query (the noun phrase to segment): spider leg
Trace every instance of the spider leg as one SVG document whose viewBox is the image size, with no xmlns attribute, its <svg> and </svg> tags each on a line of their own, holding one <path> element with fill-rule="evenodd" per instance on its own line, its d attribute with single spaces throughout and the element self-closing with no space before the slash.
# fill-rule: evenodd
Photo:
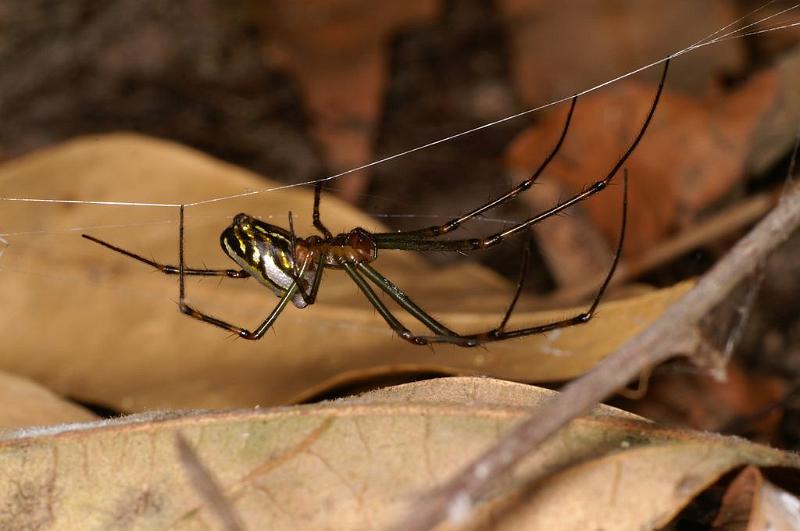
<svg viewBox="0 0 800 531">
<path fill-rule="evenodd" d="M 531 251 L 530 239 L 524 249 L 523 257 L 516 289 L 514 295 L 500 324 L 496 330 L 499 331 L 503 331 L 514 309 L 523 290 L 529 267 Z"/>
<path fill-rule="evenodd" d="M 313 212 L 312 216 L 314 225 L 321 233 L 326 238 L 333 238 L 332 234 L 321 221 L 319 209 L 320 205 L 322 185 L 322 181 L 319 181 L 315 184 Z"/>
<path fill-rule="evenodd" d="M 514 298 L 501 324 L 497 328 L 484 332 L 460 336 L 460 338 L 474 340 L 477 344 L 520 337 L 542 333 L 557 329 L 585 323 L 591 320 L 601 300 L 607 289 L 619 263 L 621 257 L 627 223 L 628 189 L 628 181 L 627 168 L 623 172 L 623 205 L 620 231 L 617 245 L 612 263 L 604 280 L 588 309 L 576 315 L 560 320 L 549 323 L 508 331 L 503 330 L 518 298 L 523 278 L 521 280 Z M 430 342 L 449 342 L 464 345 L 459 341 L 454 341 L 448 335 L 438 337 L 424 337 Z"/>
<path fill-rule="evenodd" d="M 291 254 L 293 266 L 294 273 L 297 274 L 297 268 L 296 245 L 296 234 L 294 229 L 293 220 L 293 216 L 291 210 L 288 213 L 288 220 L 290 236 L 291 246 Z"/>
<path fill-rule="evenodd" d="M 450 220 L 444 224 L 410 231 L 375 234 L 386 241 L 390 241 L 395 237 L 401 240 L 411 237 L 424 238 L 436 237 L 450 232 L 459 228 L 461 224 L 489 210 L 499 206 L 513 199 L 520 194 L 531 188 L 536 180 L 547 167 L 559 151 L 566 137 L 577 102 L 578 96 L 574 96 L 571 101 L 570 107 L 559 139 L 549 154 L 529 178 L 520 183 L 505 194 L 484 204 L 461 216 Z"/>
<path fill-rule="evenodd" d="M 346 263 L 342 265 L 347 273 L 372 305 L 384 319 L 391 328 L 403 339 L 418 345 L 423 345 L 427 343 L 426 341 L 417 341 L 415 336 L 396 318 L 375 293 L 364 278 L 361 277 L 352 264 Z"/>
<path fill-rule="evenodd" d="M 181 269 L 177 266 L 162 264 L 94 237 L 83 233 L 82 237 L 99 244 L 107 248 L 151 266 L 166 274 L 179 274 Z M 184 275 L 211 276 L 224 276 L 232 278 L 248 278 L 250 275 L 243 270 L 224 269 L 188 268 L 184 268 Z"/>
<path fill-rule="evenodd" d="M 395 332 L 403 339 L 415 345 L 426 345 L 432 341 L 439 341 L 439 337 L 448 337 L 450 342 L 462 344 L 462 346 L 477 346 L 478 342 L 470 338 L 462 338 L 437 321 L 420 308 L 398 288 L 391 282 L 367 264 L 360 263 L 355 266 L 351 264 L 342 264 L 346 271 L 368 300 Z M 434 332 L 437 336 L 416 336 L 398 320 L 380 299 L 365 279 L 361 276 L 361 272 L 374 282 L 404 309 Z"/>
<path fill-rule="evenodd" d="M 296 253 L 296 234 L 294 229 L 292 212 L 288 211 L 288 219 L 291 245 L 292 271 L 287 273 L 294 282 L 300 287 L 299 291 L 301 297 L 307 306 L 314 303 L 316 296 L 313 285 L 310 292 L 306 294 L 305 287 L 305 281 L 300 278 Z M 319 285 L 315 278 L 315 285 L 318 290 L 318 285 Z M 304 263 L 303 270 L 307 264 Z M 318 269 L 321 274 L 321 269 Z M 321 262 L 322 257 L 320 257 Z"/>
<path fill-rule="evenodd" d="M 418 306 L 403 292 L 389 280 L 384 277 L 367 263 L 360 263 L 355 266 L 351 264 L 344 264 L 345 269 L 367 298 L 395 332 L 402 338 L 416 345 L 423 345 L 433 343 L 450 343 L 464 347 L 474 347 L 483 343 L 532 335 L 587 322 L 592 318 L 600 301 L 605 293 L 617 267 L 621 256 L 627 222 L 627 189 L 628 181 L 627 170 L 624 170 L 624 187 L 622 221 L 618 243 L 610 269 L 589 308 L 585 311 L 571 317 L 553 322 L 509 331 L 505 331 L 505 327 L 518 300 L 524 283 L 526 267 L 524 268 L 514 296 L 499 326 L 489 331 L 462 335 L 452 331 L 437 321 Z M 363 274 L 377 285 L 404 309 L 434 332 L 434 336 L 415 335 L 398 320 L 377 296 L 361 274 Z M 527 254 L 524 262 L 528 261 Z"/>
<path fill-rule="evenodd" d="M 526 252 L 520 277 L 514 296 L 499 326 L 489 331 L 472 334 L 458 334 L 440 323 L 414 303 L 402 290 L 367 263 L 361 262 L 355 267 L 351 264 L 344 264 L 345 269 L 367 298 L 400 337 L 416 345 L 423 345 L 431 343 L 450 343 L 465 347 L 473 347 L 487 342 L 521 337 L 588 322 L 594 314 L 599 303 L 606 291 L 620 260 L 627 223 L 627 201 L 628 181 L 627 169 L 623 170 L 623 208 L 620 233 L 613 261 L 606 276 L 589 309 L 574 316 L 550 323 L 505 332 L 505 327 L 519 299 L 524 283 L 529 257 L 529 250 Z M 401 323 L 382 302 L 360 274 L 365 276 L 379 287 L 406 311 L 436 334 L 432 336 L 416 336 Z"/>
<path fill-rule="evenodd" d="M 654 114 L 663 91 L 669 64 L 668 59 L 665 64 L 655 97 L 645 120 L 636 137 L 626 151 L 604 178 L 597 181 L 583 191 L 545 211 L 506 230 L 483 238 L 476 238 L 452 240 L 440 240 L 433 238 L 428 238 L 415 233 L 382 233 L 374 235 L 378 249 L 391 249 L 425 251 L 469 251 L 487 248 L 502 243 L 504 239 L 548 218 L 606 189 L 608 185 L 631 155 L 640 142 L 648 128 Z"/>
<path fill-rule="evenodd" d="M 314 278 L 314 282 L 307 293 L 305 289 L 306 282 L 302 279 L 297 267 L 296 244 L 296 234 L 294 230 L 293 217 L 291 211 L 288 214 L 289 230 L 291 238 L 291 247 L 293 267 L 293 271 L 287 273 L 294 282 L 300 286 L 299 293 L 306 305 L 311 305 L 315 302 L 322 276 L 324 255 L 321 252 L 316 267 L 317 273 Z M 304 263 L 301 269 L 304 270 L 308 263 Z M 314 197 L 317 201 L 317 210 L 318 208 L 318 197 Z"/>
<path fill-rule="evenodd" d="M 273 324 L 292 298 L 298 288 L 298 284 L 294 281 L 282 296 L 279 302 L 262 323 L 253 331 L 237 326 L 197 310 L 186 303 L 185 277 L 187 273 L 184 257 L 184 206 L 180 205 L 179 243 L 179 264 L 178 268 L 179 280 L 179 307 L 181 312 L 191 317 L 231 332 L 245 339 L 252 340 L 259 340 Z M 303 275 L 305 263 L 299 274 Z"/>
<path fill-rule="evenodd" d="M 313 283 L 307 293 L 303 287 L 306 283 L 301 277 L 299 273 L 293 272 L 286 272 L 294 282 L 300 286 L 299 293 L 306 305 L 311 305 L 315 303 L 321 281 L 324 268 L 324 256 L 321 252 L 316 267 L 316 272 Z M 301 271 L 306 270 L 307 262 L 302 265 Z"/>
<path fill-rule="evenodd" d="M 316 267 L 316 273 L 314 277 L 314 281 L 308 294 L 301 290 L 301 295 L 308 306 L 315 303 L 321 281 L 323 272 L 325 268 L 324 261 L 324 256 L 321 252 Z"/>
<path fill-rule="evenodd" d="M 380 288 L 404 309 L 415 318 L 427 327 L 437 335 L 458 337 L 458 334 L 439 322 L 424 311 L 415 303 L 399 288 L 370 265 L 362 262 L 358 264 L 359 271 Z"/>
<path fill-rule="evenodd" d="M 252 332 L 244 328 L 233 325 L 227 322 L 194 309 L 185 302 L 183 287 L 183 282 L 181 286 L 182 291 L 179 306 L 181 312 L 193 318 L 229 331 L 244 339 L 253 340 L 261 339 L 265 332 L 273 325 L 275 321 L 288 304 L 297 289 L 297 284 L 292 284 L 280 300 L 276 306 L 262 323 Z"/>
</svg>

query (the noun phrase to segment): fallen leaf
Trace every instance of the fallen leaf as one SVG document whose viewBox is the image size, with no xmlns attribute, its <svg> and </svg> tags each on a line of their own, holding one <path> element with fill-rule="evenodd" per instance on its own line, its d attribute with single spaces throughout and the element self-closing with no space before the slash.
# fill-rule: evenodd
<svg viewBox="0 0 800 531">
<path fill-rule="evenodd" d="M 796 139 L 797 125 L 800 120 L 800 91 L 796 90 L 800 83 L 800 46 L 795 46 L 791 51 L 780 57 L 769 71 L 758 76 L 768 79 L 759 81 L 765 84 L 764 90 L 775 90 L 767 108 L 758 119 L 758 129 L 751 135 L 747 165 L 747 171 L 753 174 L 760 174 L 767 171 L 790 152 Z M 736 103 L 740 106 L 747 106 L 746 94 L 741 94 Z"/>
<path fill-rule="evenodd" d="M 669 78 L 652 122 L 643 139 L 625 165 L 629 174 L 629 218 L 625 249 L 628 258 L 640 255 L 673 231 L 696 221 L 698 214 L 727 195 L 744 178 L 746 165 L 752 153 L 752 139 L 759 134 L 763 118 L 774 107 L 780 86 L 775 71 L 768 70 L 754 77 L 736 92 L 709 103 L 669 90 Z M 594 182 L 605 177 L 636 136 L 652 104 L 656 88 L 636 81 L 626 81 L 580 98 L 564 146 L 544 174 L 562 184 L 573 194 L 583 191 Z M 563 128 L 565 111 L 550 113 L 546 120 L 522 133 L 509 148 L 507 160 L 514 174 L 536 167 L 555 143 Z M 580 204 L 603 230 L 608 241 L 615 242 L 619 234 L 621 194 L 606 190 Z"/>
<path fill-rule="evenodd" d="M 251 529 L 286 529 L 311 528 L 365 529 L 386 528 L 404 515 L 411 500 L 439 484 L 496 441 L 555 392 L 486 378 L 458 378 L 420 382 L 344 400 L 307 406 L 218 412 L 152 413 L 90 424 L 19 430 L 0 437 L 0 499 L 4 500 L 0 528 L 16 529 L 37 526 L 63 529 L 162 528 L 207 529 L 217 516 L 198 493 L 175 445 L 179 433 L 215 481 L 235 516 Z M 502 481 L 477 507 L 477 528 L 550 529 L 647 529 L 666 525 L 688 502 L 730 470 L 742 465 L 800 467 L 798 456 L 734 438 L 664 428 L 603 405 L 587 416 L 575 420 Z"/>
<path fill-rule="evenodd" d="M 221 407 L 282 404 L 307 397 L 309 389 L 319 393 L 321 384 L 361 370 L 373 375 L 423 366 L 444 373 L 487 374 L 518 380 L 563 380 L 583 373 L 652 321 L 689 287 L 688 283 L 600 305 L 596 318 L 584 325 L 472 349 L 437 344 L 434 349 L 417 347 L 398 339 L 349 279 L 338 271 L 326 271 L 317 305 L 302 311 L 289 307 L 262 341 L 232 340 L 226 332 L 188 318 L 177 311 L 178 280 L 79 237 L 84 232 L 160 261 L 177 263 L 177 208 L 5 202 L 0 217 L 0 224 L 9 243 L 0 263 L 0 293 L 4 293 L 0 334 L 5 339 L 0 368 L 35 379 L 63 395 L 125 411 L 166 408 Z M 194 202 L 278 185 L 175 144 L 129 135 L 113 135 L 79 140 L 20 159 L 0 168 L 0 195 L 157 203 Z M 410 252 L 382 252 L 375 266 L 444 323 L 458 331 L 475 331 L 497 327 L 513 293 L 513 287 L 490 271 L 473 264 L 438 269 Z M 186 252 L 188 265 L 229 268 L 232 264 L 218 247 L 219 233 L 238 211 L 248 212 L 285 227 L 288 212 L 293 212 L 297 234 L 311 234 L 312 193 L 309 189 L 291 188 L 187 207 Z M 278 299 L 251 279 L 199 280 L 187 281 L 187 297 L 197 308 L 250 328 L 265 318 Z M 320 207 L 323 220 L 334 233 L 358 226 L 381 231 L 380 224 L 328 195 Z M 534 311 L 535 301 L 523 299 L 508 326 L 519 327 L 566 317 L 584 308 Z M 410 318 L 398 312 L 399 319 L 411 324 Z"/>
<path fill-rule="evenodd" d="M 416 0 L 378 4 L 363 0 L 329 0 L 325 2 L 297 2 L 290 0 L 272 0 L 265 2 L 252 2 L 256 16 L 264 27 L 269 39 L 265 47 L 265 55 L 272 64 L 287 69 L 299 83 L 312 118 L 312 134 L 324 150 L 327 162 L 335 173 L 363 165 L 372 158 L 372 147 L 383 101 L 383 93 L 387 82 L 390 39 L 401 29 L 431 20 L 440 9 L 439 0 Z M 346 198 L 354 203 L 366 186 L 363 173 L 347 179 Z"/>
<path fill-rule="evenodd" d="M 764 3 L 759 0 L 747 0 L 742 7 L 749 12 L 745 24 L 755 24 L 751 31 L 761 32 L 758 41 L 753 43 L 755 49 L 750 53 L 759 54 L 763 56 L 775 56 L 796 47 L 800 42 L 800 29 L 794 25 L 796 21 L 793 10 L 787 10 L 787 6 L 779 3 Z M 774 28 L 784 24 L 788 26 L 780 31 L 770 31 Z M 757 9 L 755 13 L 750 12 Z"/>
<path fill-rule="evenodd" d="M 713 431 L 727 431 L 731 429 L 745 429 L 749 438 L 765 441 L 773 440 L 784 408 L 773 407 L 787 395 L 787 385 L 783 379 L 755 372 L 744 368 L 734 360 L 727 365 L 722 381 L 707 372 L 666 372 L 654 375 L 650 380 L 647 396 L 643 399 L 626 404 L 627 409 L 661 423 L 682 425 L 695 429 Z M 743 421 L 747 424 L 738 426 Z"/>
<path fill-rule="evenodd" d="M 765 479 L 761 471 L 752 466 L 747 466 L 736 478 L 728 488 L 723 498 L 719 513 L 713 524 L 713 530 L 732 531 L 738 529 L 745 531 L 769 530 L 774 531 L 800 531 L 800 500 L 794 495 L 776 486 Z"/>
<path fill-rule="evenodd" d="M 98 418 L 93 413 L 56 395 L 51 391 L 25 378 L 6 373 L 0 373 L 0 430 L 17 427 L 89 421 Z"/>
<path fill-rule="evenodd" d="M 498 4 L 508 27 L 512 80 L 526 106 L 535 106 L 565 97 L 606 81 L 615 74 L 620 75 L 675 52 L 739 18 L 737 5 L 729 0 L 715 0 L 699 3 L 693 0 L 615 2 L 611 3 L 601 0 L 585 0 L 580 2 L 556 3 L 539 0 L 501 0 Z M 739 39 L 696 50 L 674 62 L 670 85 L 692 93 L 708 93 L 715 90 L 720 74 L 741 69 L 745 60 L 745 47 Z M 649 75 L 652 81 L 658 80 L 658 72 L 652 71 Z"/>
</svg>

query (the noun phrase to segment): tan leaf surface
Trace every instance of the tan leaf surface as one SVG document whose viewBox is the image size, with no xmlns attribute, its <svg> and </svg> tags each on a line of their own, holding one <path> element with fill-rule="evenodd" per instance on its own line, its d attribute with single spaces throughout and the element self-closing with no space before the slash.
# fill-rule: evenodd
<svg viewBox="0 0 800 531">
<path fill-rule="evenodd" d="M 3 202 L 0 225 L 9 244 L 0 260 L 0 291 L 3 295 L 0 323 L 5 355 L 0 360 L 0 369 L 26 375 L 65 395 L 129 411 L 159 408 L 224 407 L 288 403 L 345 374 L 388 372 L 419 367 L 446 372 L 483 373 L 519 380 L 560 380 L 581 374 L 654 319 L 688 288 L 687 284 L 601 305 L 596 319 L 582 326 L 471 350 L 448 346 L 419 348 L 397 339 L 348 278 L 336 270 L 326 272 L 317 305 L 302 311 L 289 307 L 262 341 L 232 340 L 227 333 L 184 316 L 177 311 L 178 280 L 152 271 L 149 267 L 80 238 L 82 231 L 163 262 L 177 263 L 177 208 Z M 171 143 L 129 135 L 114 135 L 82 139 L 43 151 L 0 167 L 0 196 L 151 202 L 190 202 L 277 186 L 252 174 Z M 476 331 L 497 326 L 514 289 L 490 271 L 469 263 L 448 269 L 434 268 L 414 253 L 384 252 L 375 265 L 434 315 L 457 331 Z M 298 235 L 311 234 L 312 195 L 309 189 L 291 188 L 187 208 L 186 263 L 197 266 L 232 267 L 219 248 L 218 235 L 237 212 L 245 211 L 286 227 L 287 212 L 293 212 Z M 191 280 L 187 284 L 188 298 L 197 308 L 249 328 L 260 322 L 277 302 L 275 296 L 251 280 Z M 333 198 L 324 197 L 322 218 L 333 232 L 362 226 L 370 230 L 382 229 L 378 223 Z M 533 312 L 534 301 L 522 301 L 510 325 L 523 326 L 569 316 L 577 309 Z"/>
<path fill-rule="evenodd" d="M 213 529 L 217 516 L 201 501 L 176 453 L 176 434 L 180 432 L 219 485 L 237 516 L 251 529 L 385 529 L 401 516 L 415 496 L 438 484 L 504 434 L 539 403 L 551 396 L 553 392 L 480 377 L 421 382 L 386 390 L 352 400 L 276 409 L 141 415 L 93 424 L 23 430 L 0 439 L 0 499 L 4 500 L 0 518 L 1 528 L 99 529 L 122 528 L 153 529 Z M 577 420 L 528 459 L 517 472 L 496 487 L 489 502 L 479 507 L 480 528 L 504 523 L 513 529 L 642 529 L 664 524 L 685 504 L 724 473 L 739 465 L 799 467 L 799 457 L 735 438 L 666 429 L 603 406 L 589 416 Z"/>
<path fill-rule="evenodd" d="M 29 426 L 89 421 L 98 418 L 94 414 L 57 396 L 49 390 L 25 378 L 0 372 L 0 430 L 7 428 Z"/>
</svg>

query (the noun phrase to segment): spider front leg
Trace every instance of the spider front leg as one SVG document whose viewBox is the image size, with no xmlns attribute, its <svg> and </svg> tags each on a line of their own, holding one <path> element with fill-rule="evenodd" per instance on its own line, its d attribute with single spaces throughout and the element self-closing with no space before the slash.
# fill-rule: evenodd
<svg viewBox="0 0 800 531">
<path fill-rule="evenodd" d="M 177 266 L 163 264 L 146 258 L 142 256 L 89 235 L 83 233 L 81 236 L 86 239 L 94 242 L 114 251 L 129 257 L 153 267 L 166 274 L 180 274 L 180 268 Z M 250 276 L 245 270 L 223 269 L 185 268 L 183 275 L 208 276 L 225 276 L 231 278 L 247 278 Z"/>
<path fill-rule="evenodd" d="M 437 232 L 436 227 L 415 231 L 392 233 L 379 233 L 373 235 L 378 248 L 385 249 L 425 251 L 472 251 L 489 248 L 502 243 L 505 239 L 571 207 L 606 189 L 640 143 L 652 120 L 664 89 L 670 61 L 666 59 L 656 93 L 647 115 L 634 140 L 605 177 L 595 182 L 583 191 L 559 203 L 550 209 L 513 226 L 506 230 L 483 238 L 475 238 L 451 240 L 441 240 L 436 238 L 442 231 Z M 453 223 L 457 226 L 460 222 L 514 197 L 518 193 L 515 189 L 505 195 L 482 206 L 465 216 L 455 219 L 440 228 L 444 228 Z M 562 133 L 562 141 L 567 129 L 566 126 Z M 539 173 L 538 169 L 534 177 Z M 549 162 L 549 157 L 545 162 Z"/>
<path fill-rule="evenodd" d="M 391 241 L 395 239 L 404 240 L 410 237 L 419 238 L 431 238 L 446 234 L 459 228 L 463 223 L 512 200 L 522 193 L 531 188 L 561 149 L 568 132 L 577 102 L 579 96 L 574 96 L 571 100 L 570 106 L 560 137 L 548 155 L 530 177 L 521 182 L 505 194 L 486 203 L 461 216 L 452 219 L 441 225 L 437 225 L 415 230 L 389 233 L 383 233 L 376 235 L 384 241 Z"/>
<path fill-rule="evenodd" d="M 297 289 L 297 284 L 293 283 L 282 297 L 278 304 L 261 324 L 253 331 L 233 325 L 227 322 L 194 309 L 185 302 L 185 292 L 182 275 L 180 288 L 181 292 L 179 304 L 180 311 L 186 315 L 217 327 L 227 330 L 242 338 L 250 340 L 259 340 L 274 323 L 290 301 Z"/>
</svg>

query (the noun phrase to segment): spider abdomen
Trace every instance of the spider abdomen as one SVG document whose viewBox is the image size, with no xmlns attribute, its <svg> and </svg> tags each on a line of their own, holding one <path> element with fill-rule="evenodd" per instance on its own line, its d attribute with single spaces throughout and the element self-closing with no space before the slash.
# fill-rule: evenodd
<svg viewBox="0 0 800 531">
<path fill-rule="evenodd" d="M 230 226 L 223 231 L 220 237 L 220 243 L 224 252 L 244 270 L 261 284 L 272 289 L 276 296 L 281 297 L 294 281 L 293 277 L 296 273 L 292 234 L 283 228 L 263 222 L 245 214 L 237 214 Z M 314 267 L 307 267 L 301 278 L 308 283 L 313 283 L 315 272 Z M 293 304 L 300 309 L 308 305 L 301 295 L 297 293 L 292 300 Z"/>
</svg>

